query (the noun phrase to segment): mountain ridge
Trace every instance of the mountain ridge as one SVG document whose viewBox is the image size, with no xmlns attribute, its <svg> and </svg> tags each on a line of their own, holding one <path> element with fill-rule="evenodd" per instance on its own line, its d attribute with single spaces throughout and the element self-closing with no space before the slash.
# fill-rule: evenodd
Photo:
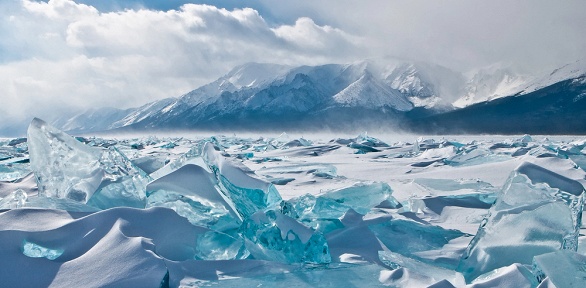
<svg viewBox="0 0 586 288">
<path fill-rule="evenodd" d="M 347 64 L 329 64 L 317 66 L 292 66 L 264 63 L 248 63 L 236 67 L 222 77 L 176 98 L 168 98 L 146 104 L 140 107 L 122 110 L 113 108 L 94 109 L 67 119 L 60 119 L 53 124 L 74 132 L 87 132 L 113 130 L 213 129 L 228 130 L 232 128 L 252 129 L 296 127 L 306 122 L 306 129 L 360 126 L 357 122 L 400 127 L 404 130 L 425 131 L 417 119 L 440 119 L 444 115 L 458 115 L 456 111 L 469 109 L 483 103 L 502 103 L 495 100 L 528 95 L 569 79 L 578 79 L 586 74 L 586 65 L 580 61 L 561 67 L 543 77 L 529 77 L 525 75 L 516 75 L 505 67 L 494 67 L 478 71 L 466 80 L 464 76 L 441 66 L 397 61 L 388 63 L 366 60 Z M 480 130 L 467 129 L 481 134 Z M 446 132 L 451 129 L 439 129 Z M 502 108 L 511 113 L 510 109 Z"/>
</svg>

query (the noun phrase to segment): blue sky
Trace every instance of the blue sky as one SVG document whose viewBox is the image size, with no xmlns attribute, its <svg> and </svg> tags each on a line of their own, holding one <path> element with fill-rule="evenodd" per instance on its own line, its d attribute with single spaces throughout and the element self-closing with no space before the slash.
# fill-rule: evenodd
<svg viewBox="0 0 586 288">
<path fill-rule="evenodd" d="M 586 56 L 586 33 L 586 0 L 555 1 L 537 0 L 510 1 L 506 0 L 484 1 L 455 0 L 441 1 L 413 0 L 321 0 L 190 1 L 168 0 L 147 1 L 131 0 L 1 0 L 0 5 L 0 116 L 0 126 L 28 119 L 33 116 L 50 117 L 66 112 L 106 106 L 122 108 L 133 107 L 166 97 L 175 97 L 216 79 L 238 65 L 248 62 L 267 62 L 294 65 L 316 65 L 330 63 L 347 63 L 364 59 L 391 56 L 403 59 L 435 63 L 463 72 L 500 63 L 522 72 L 548 70 Z"/>
</svg>

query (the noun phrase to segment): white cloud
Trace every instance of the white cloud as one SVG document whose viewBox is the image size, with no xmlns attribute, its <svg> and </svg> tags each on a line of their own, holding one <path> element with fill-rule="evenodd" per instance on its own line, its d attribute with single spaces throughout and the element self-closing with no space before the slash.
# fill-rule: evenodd
<svg viewBox="0 0 586 288">
<path fill-rule="evenodd" d="M 274 0 L 260 0 L 275 18 L 285 18 L 289 15 L 307 15 L 317 23 L 326 23 L 353 35 L 360 35 L 364 46 L 368 50 L 366 54 L 373 56 L 387 55 L 433 62 L 460 70 L 466 70 L 501 62 L 510 63 L 517 68 L 530 72 L 540 68 L 546 70 L 586 57 L 586 18 L 583 14 L 586 9 L 586 1 L 580 0 L 553 1 L 543 0 L 521 0 L 515 1 L 501 0 L 481 1 L 459 0 L 434 1 L 424 0 L 368 0 L 359 2 L 348 0 L 294 1 L 279 1 L 279 5 L 273 5 Z"/>
<path fill-rule="evenodd" d="M 344 61 L 351 58 L 352 49 L 339 49 L 352 46 L 353 37 L 336 28 L 316 25 L 311 19 L 302 18 L 292 25 L 270 26 L 256 10 L 247 8 L 230 11 L 206 5 L 185 4 L 180 10 L 159 11 L 142 9 L 103 13 L 92 7 L 67 0 L 53 0 L 42 2 L 24 0 L 18 2 L 12 1 L 11 9 L 4 9 L 0 14 L 4 22 L 10 22 L 13 29 L 0 31 L 0 36 L 12 37 L 14 45 L 0 44 L 0 48 L 7 55 L 0 65 L 0 94 L 4 101 L 0 108 L 0 114 L 13 118 L 27 118 L 37 115 L 52 117 L 73 109 L 96 106 L 133 107 L 160 98 L 177 96 L 218 77 L 236 65 L 251 61 L 293 64 L 313 64 Z"/>
<path fill-rule="evenodd" d="M 97 106 L 132 107 L 160 98 L 177 96 L 218 77 L 236 65 L 251 61 L 312 65 L 333 62 L 343 62 L 388 55 L 433 62 L 457 69 L 465 70 L 500 62 L 506 62 L 526 71 L 551 68 L 583 57 L 586 50 L 586 18 L 582 15 L 586 8 L 586 0 L 550 1 L 541 0 L 521 1 L 496 0 L 488 1 L 453 0 L 445 1 L 400 0 L 396 1 L 378 0 L 357 1 L 343 0 L 310 0 L 288 1 L 259 0 L 253 3 L 259 9 L 244 8 L 230 11 L 212 6 L 187 4 L 176 10 L 162 11 L 137 8 L 105 13 L 90 6 L 76 3 L 70 0 L 50 0 L 46 2 L 27 0 L 9 0 L 0 2 L 0 126 L 10 122 L 10 118 L 23 119 L 36 115 L 45 117 L 79 108 Z M 266 19 L 257 11 L 262 11 L 271 19 Z"/>
</svg>

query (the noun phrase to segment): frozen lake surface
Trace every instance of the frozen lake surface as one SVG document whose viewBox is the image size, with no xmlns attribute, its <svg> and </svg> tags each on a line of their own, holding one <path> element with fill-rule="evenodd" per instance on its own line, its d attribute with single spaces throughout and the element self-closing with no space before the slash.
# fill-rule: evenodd
<svg viewBox="0 0 586 288">
<path fill-rule="evenodd" d="M 269 285 L 299 287 L 311 286 L 472 287 L 534 287 L 545 284 L 560 287 L 586 287 L 586 243 L 582 222 L 586 159 L 586 138 L 575 136 L 483 135 L 447 136 L 310 134 L 306 135 L 183 135 L 74 138 L 37 119 L 29 127 L 27 139 L 0 139 L 0 276 L 5 286 L 164 287 L 196 287 L 207 286 L 244 287 Z"/>
</svg>

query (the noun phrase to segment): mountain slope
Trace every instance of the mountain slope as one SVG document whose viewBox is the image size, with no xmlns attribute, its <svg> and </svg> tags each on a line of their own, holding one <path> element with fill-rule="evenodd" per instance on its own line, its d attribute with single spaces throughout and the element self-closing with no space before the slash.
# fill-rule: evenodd
<svg viewBox="0 0 586 288">
<path fill-rule="evenodd" d="M 353 109 L 378 111 L 384 114 L 391 110 L 402 111 L 409 111 L 413 106 L 401 92 L 387 85 L 378 71 L 372 68 L 372 64 L 365 61 L 351 64 L 331 64 L 319 66 L 303 66 L 294 68 L 276 65 L 252 63 L 238 67 L 219 79 L 211 83 L 186 94 L 159 111 L 140 120 L 126 125 L 133 129 L 159 128 L 163 129 L 178 128 L 200 128 L 240 126 L 246 123 L 253 128 L 260 128 L 288 121 L 299 122 L 300 118 L 311 118 L 317 121 L 325 121 L 325 118 L 338 118 L 333 111 L 349 111 Z"/>
<path fill-rule="evenodd" d="M 172 129 L 235 130 L 294 129 L 303 130 L 330 129 L 338 130 L 379 128 L 385 126 L 400 126 L 407 130 L 430 133 L 582 133 L 584 123 L 574 119 L 583 119 L 584 98 L 581 86 L 586 73 L 584 61 L 565 66 L 541 77 L 520 76 L 498 65 L 479 70 L 467 82 L 464 76 L 441 66 L 397 61 L 383 62 L 369 60 L 346 64 L 334 64 L 294 67 L 274 64 L 248 63 L 235 68 L 225 75 L 178 98 L 170 98 L 150 103 L 138 108 L 123 110 L 111 108 L 93 109 L 84 113 L 57 121 L 55 125 L 74 132 L 89 132 L 115 129 L 124 130 L 167 130 Z M 457 99 L 464 108 L 456 109 L 448 104 Z"/>
<path fill-rule="evenodd" d="M 586 74 L 581 76 L 561 81 L 526 94 L 502 98 L 477 104 L 446 113 L 422 117 L 406 117 L 402 127 L 418 133 L 450 134 L 457 133 L 527 134 L 586 134 Z"/>
</svg>

